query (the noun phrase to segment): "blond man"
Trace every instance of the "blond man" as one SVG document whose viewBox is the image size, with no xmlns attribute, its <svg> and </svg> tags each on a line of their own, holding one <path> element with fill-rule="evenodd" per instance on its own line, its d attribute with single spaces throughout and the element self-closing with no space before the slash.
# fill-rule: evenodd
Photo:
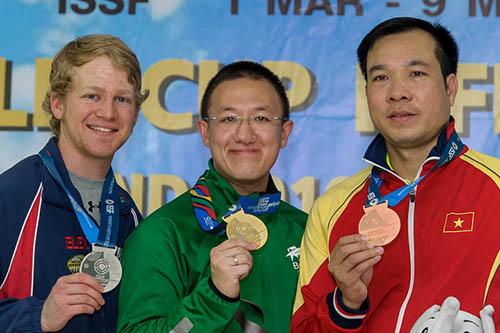
<svg viewBox="0 0 500 333">
<path fill-rule="evenodd" d="M 43 104 L 50 117 L 53 136 L 39 154 L 28 157 L 0 175 L 0 213 L 2 217 L 0 240 L 0 326 L 3 332 L 27 331 L 32 332 L 114 332 L 116 327 L 117 302 L 121 268 L 118 256 L 125 240 L 142 217 L 128 194 L 115 183 L 111 163 L 115 153 L 127 140 L 136 122 L 139 108 L 148 93 L 141 93 L 141 75 L 139 63 L 134 53 L 117 37 L 106 35 L 90 35 L 75 39 L 64 46 L 54 58 L 50 75 L 50 87 Z"/>
</svg>

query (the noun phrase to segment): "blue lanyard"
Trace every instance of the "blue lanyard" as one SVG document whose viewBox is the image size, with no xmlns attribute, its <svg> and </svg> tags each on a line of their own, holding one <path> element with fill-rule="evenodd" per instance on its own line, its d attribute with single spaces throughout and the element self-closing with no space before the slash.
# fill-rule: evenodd
<svg viewBox="0 0 500 333">
<path fill-rule="evenodd" d="M 241 209 L 246 213 L 254 215 L 270 214 L 276 212 L 280 203 L 281 193 L 277 192 L 278 193 L 267 194 L 256 196 L 241 196 L 237 202 L 229 208 L 223 216 L 225 218 L 235 213 Z M 199 224 L 203 231 L 218 234 L 224 234 L 226 224 L 221 221 L 216 219 L 215 213 L 213 207 L 199 206 L 195 206 L 194 210 Z M 194 190 L 200 191 L 199 187 Z"/>
<path fill-rule="evenodd" d="M 255 215 L 270 214 L 276 212 L 278 208 L 280 202 L 281 194 L 280 192 L 273 193 L 256 196 L 240 196 L 240 197 L 236 204 L 232 205 L 228 210 L 223 216 L 224 219 L 235 213 L 241 209 L 248 214 Z"/>
<path fill-rule="evenodd" d="M 382 181 L 376 168 L 372 168 L 368 194 L 366 204 L 367 207 L 376 205 L 381 202 L 387 201 L 389 207 L 395 206 L 401 202 L 425 177 L 438 168 L 444 165 L 457 157 L 463 148 L 463 144 L 455 131 L 454 130 L 438 161 L 430 171 L 409 184 L 407 184 L 396 190 L 382 197 L 379 190 L 382 184 Z"/>
<path fill-rule="evenodd" d="M 276 212 L 280 203 L 281 193 L 277 192 L 278 193 L 271 193 L 258 196 L 240 196 L 239 200 L 237 204 L 241 206 L 245 213 L 255 215 L 270 214 Z"/>
<path fill-rule="evenodd" d="M 118 235 L 119 223 L 119 197 L 112 168 L 110 168 L 106 176 L 103 186 L 103 190 L 101 196 L 101 223 L 99 228 L 84 209 L 80 206 L 64 183 L 49 152 L 45 148 L 38 153 L 45 166 L 51 175 L 64 190 L 68 197 L 82 229 L 87 239 L 90 243 L 99 245 L 104 247 L 113 248 L 115 247 Z"/>
</svg>

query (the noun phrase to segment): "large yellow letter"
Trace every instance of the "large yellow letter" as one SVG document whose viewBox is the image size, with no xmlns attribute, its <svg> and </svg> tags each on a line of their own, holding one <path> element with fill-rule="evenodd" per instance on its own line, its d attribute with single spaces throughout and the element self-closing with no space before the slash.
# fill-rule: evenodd
<svg viewBox="0 0 500 333">
<path fill-rule="evenodd" d="M 49 128 L 49 116 L 43 111 L 42 104 L 44 100 L 46 94 L 49 89 L 49 78 L 52 60 L 47 58 L 37 58 L 35 64 L 35 90 L 34 94 L 33 117 L 33 126 L 40 128 Z"/>
<path fill-rule="evenodd" d="M 494 132 L 498 134 L 500 134 L 500 64 L 496 64 L 494 67 Z"/>
<path fill-rule="evenodd" d="M 318 180 L 311 176 L 305 176 L 300 179 L 294 184 L 292 186 L 294 193 L 300 198 L 301 202 L 301 209 L 306 212 L 309 213 L 312 207 L 314 201 L 318 195 L 318 187 L 319 185 Z"/>
<path fill-rule="evenodd" d="M 144 75 L 144 88 L 149 89 L 151 94 L 142 106 L 142 110 L 143 114 L 154 126 L 167 131 L 177 131 L 188 130 L 193 127 L 193 114 L 191 111 L 180 113 L 169 112 L 163 102 L 166 89 L 168 88 L 169 84 L 178 79 L 183 79 L 194 80 L 194 65 L 190 62 L 183 60 L 174 59 L 159 61 L 148 68 Z"/>
<path fill-rule="evenodd" d="M 464 81 L 473 79 L 476 80 L 487 80 L 487 64 L 459 64 L 458 67 L 457 76 L 459 80 L 458 90 L 452 110 L 452 114 L 455 119 L 455 127 L 458 133 L 463 133 L 466 125 L 464 123 L 464 109 L 467 107 L 484 107 L 486 104 L 486 92 L 484 91 L 465 89 L 464 85 Z"/>
<path fill-rule="evenodd" d="M 376 131 L 371 120 L 369 113 L 365 90 L 366 84 L 365 80 L 362 74 L 359 66 L 356 66 L 356 75 L 355 98 L 355 127 L 357 132 L 364 133 L 372 133 Z"/>
<path fill-rule="evenodd" d="M 286 92 L 289 99 L 291 109 L 297 108 L 309 103 L 308 99 L 311 95 L 312 83 L 312 79 L 308 70 L 298 63 L 287 61 L 266 61 L 262 64 L 272 71 L 279 77 L 283 79 L 291 81 L 291 88 Z"/>
<path fill-rule="evenodd" d="M 27 128 L 28 124 L 28 116 L 27 112 L 23 111 L 19 111 L 9 110 L 5 109 L 7 100 L 10 96 L 6 96 L 6 91 L 11 89 L 6 90 L 8 84 L 11 86 L 11 82 L 6 82 L 7 72 L 7 63 L 6 59 L 0 57 L 0 122 L 0 127 L 7 128 Z"/>
<path fill-rule="evenodd" d="M 184 180 L 179 177 L 174 175 L 162 174 L 151 174 L 149 177 L 149 189 L 148 210 L 148 214 L 152 213 L 163 205 L 166 201 L 166 190 L 171 189 L 175 194 L 174 198 L 178 196 L 188 190 L 188 186 Z"/>
<path fill-rule="evenodd" d="M 273 175 L 272 178 L 275 185 L 279 192 L 281 192 L 281 200 L 289 202 L 288 201 L 288 195 L 286 187 L 283 181 L 278 177 Z"/>
</svg>

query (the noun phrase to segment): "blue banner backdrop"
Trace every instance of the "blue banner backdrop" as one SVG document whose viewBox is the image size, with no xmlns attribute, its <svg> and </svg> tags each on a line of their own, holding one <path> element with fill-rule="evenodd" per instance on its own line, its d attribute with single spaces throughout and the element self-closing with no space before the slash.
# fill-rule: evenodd
<svg viewBox="0 0 500 333">
<path fill-rule="evenodd" d="M 382 20 L 396 16 L 413 16 L 443 23 L 457 38 L 461 51 L 459 75 L 460 91 L 453 113 L 465 144 L 494 156 L 500 156 L 500 0 L 407 0 L 403 1 L 349 0 L 223 0 L 213 1 L 163 0 L 10 0 L 0 2 L 0 107 L 0 171 L 4 171 L 22 158 L 39 150 L 50 135 L 40 104 L 46 90 L 51 58 L 62 45 L 77 36 L 92 33 L 107 33 L 119 36 L 136 52 L 141 62 L 146 86 L 153 94 L 142 108 L 140 118 L 132 136 L 115 158 L 114 167 L 144 213 L 148 214 L 189 187 L 206 167 L 210 152 L 204 147 L 196 130 L 198 104 L 204 88 L 219 66 L 240 59 L 249 59 L 264 63 L 287 82 L 293 109 L 292 116 L 295 126 L 289 145 L 283 150 L 273 172 L 290 202 L 308 211 L 314 198 L 325 191 L 331 183 L 364 167 L 361 157 L 374 134 L 363 96 L 364 84 L 356 69 L 356 48 L 363 35 Z"/>
</svg>

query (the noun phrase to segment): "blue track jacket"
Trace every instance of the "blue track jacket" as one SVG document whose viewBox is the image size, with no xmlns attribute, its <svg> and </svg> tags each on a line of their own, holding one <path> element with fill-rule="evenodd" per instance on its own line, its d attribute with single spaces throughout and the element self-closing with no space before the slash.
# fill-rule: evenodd
<svg viewBox="0 0 500 333">
<path fill-rule="evenodd" d="M 0 176 L 0 332 L 41 332 L 40 317 L 43 303 L 59 277 L 70 274 L 71 259 L 78 255 L 85 255 L 91 251 L 91 244 L 87 241 L 74 212 L 66 193 L 51 176 L 38 155 L 33 155 L 21 161 Z M 79 315 L 70 320 L 62 332 L 116 332 L 118 292 L 119 287 L 103 295 L 106 303 L 100 310 L 92 315 Z M 120 225 L 117 246 L 121 248 L 127 237 L 142 218 L 137 208 L 126 191 L 120 188 Z M 44 149 L 48 149 L 66 186 L 83 208 L 79 193 L 71 182 L 68 173 L 56 144 L 56 138 L 51 138 Z"/>
</svg>

